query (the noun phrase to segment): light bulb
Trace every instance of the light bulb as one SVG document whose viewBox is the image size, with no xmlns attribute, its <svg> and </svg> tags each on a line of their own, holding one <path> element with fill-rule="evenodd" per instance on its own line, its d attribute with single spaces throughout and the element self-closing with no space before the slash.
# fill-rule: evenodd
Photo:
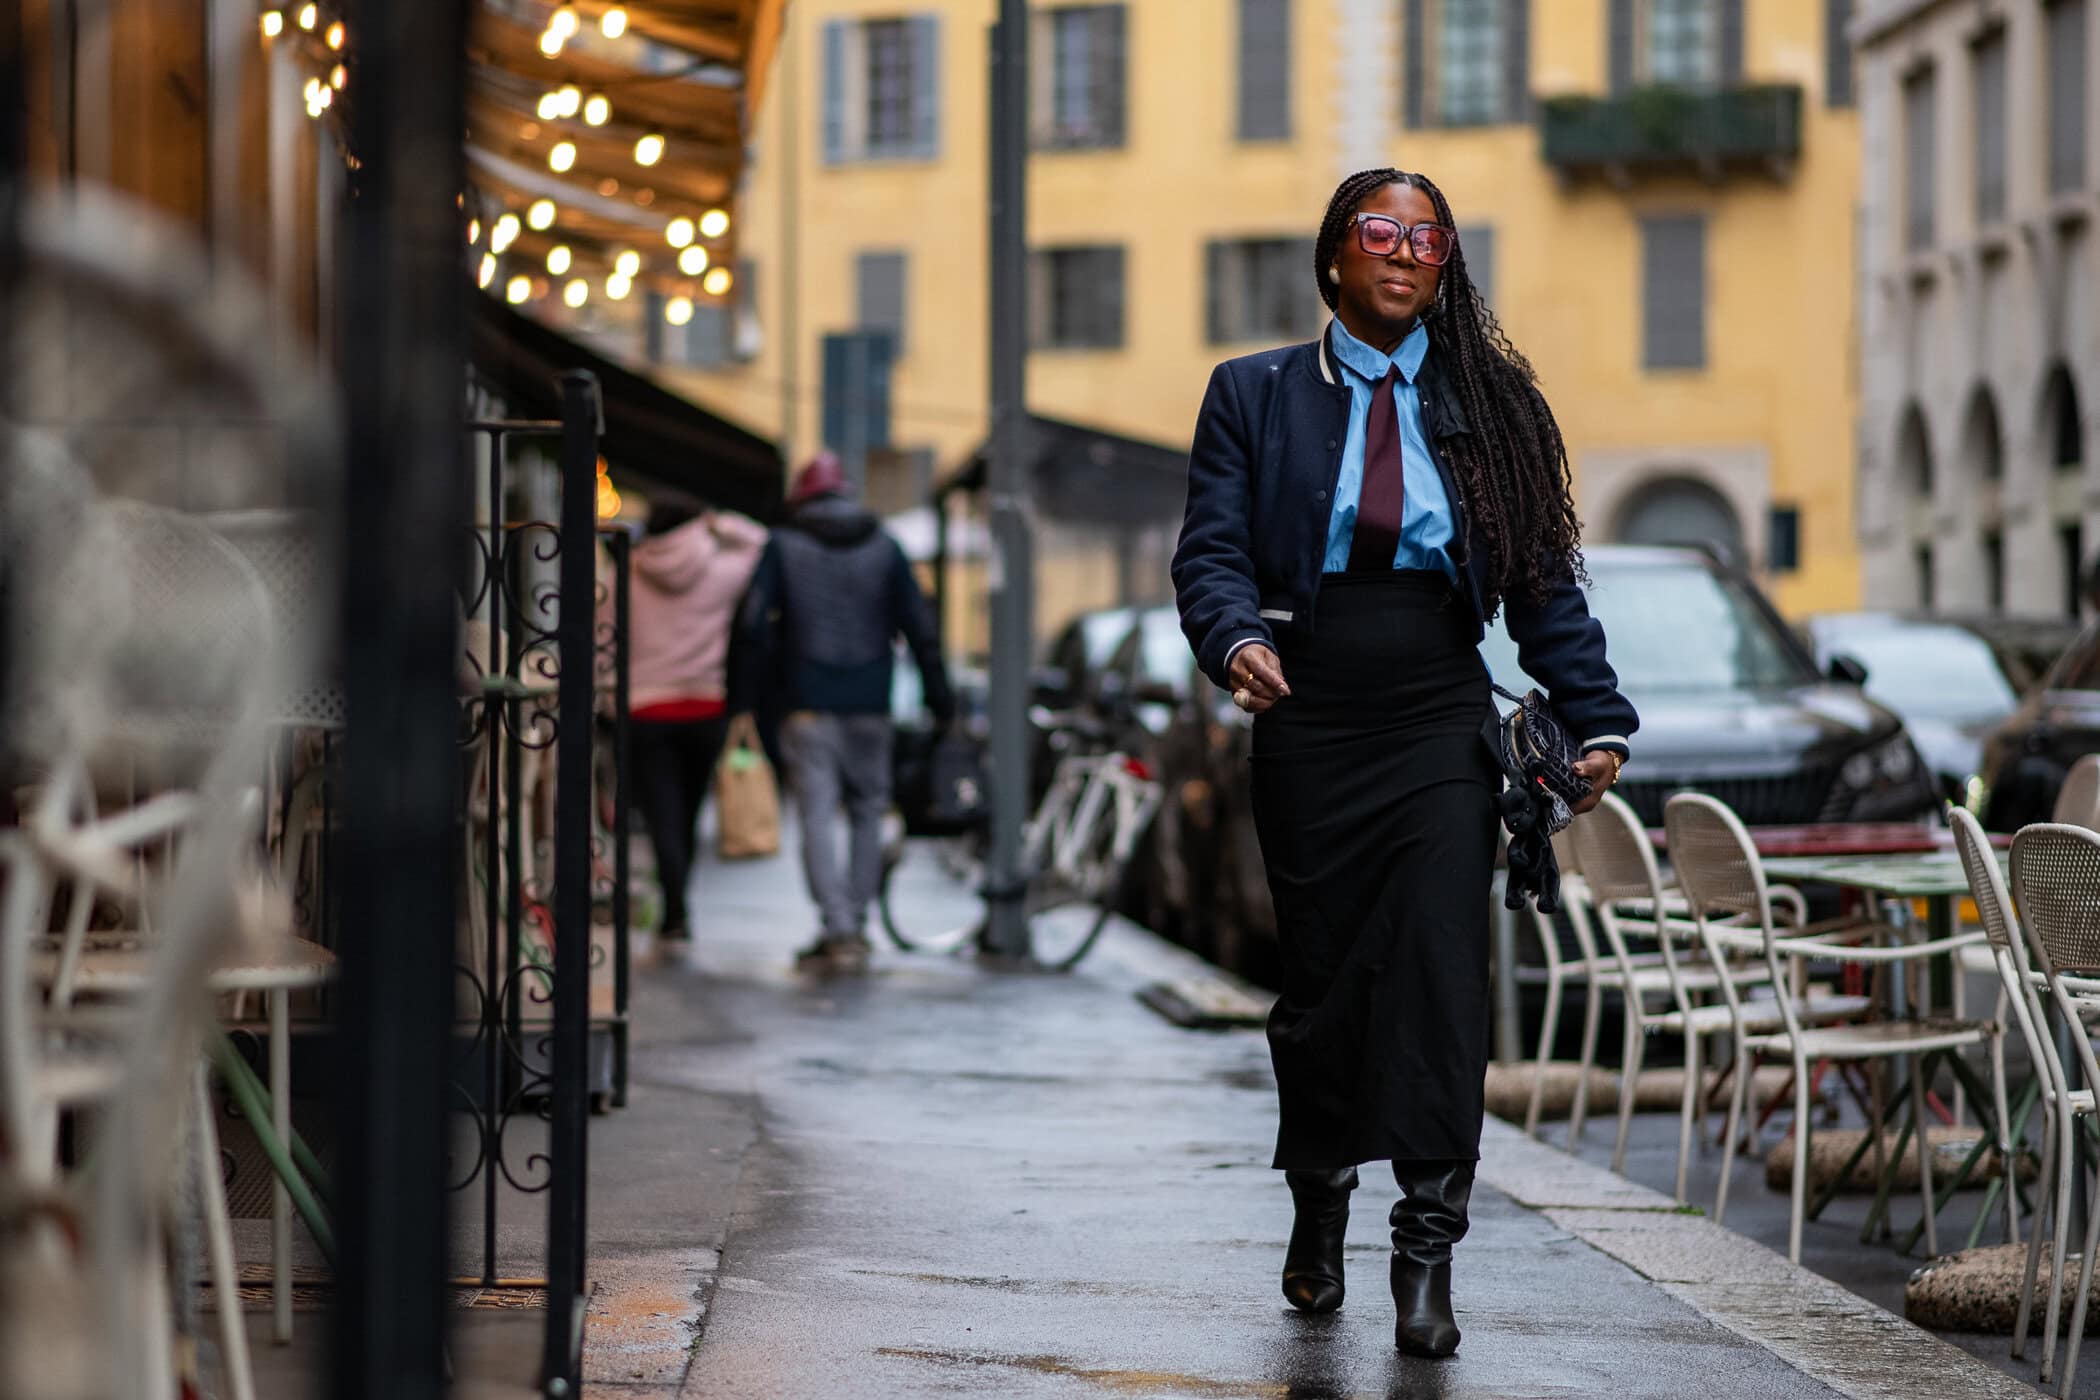
<svg viewBox="0 0 2100 1400">
<path fill-rule="evenodd" d="M 548 160 L 549 168 L 558 173 L 564 173 L 571 169 L 575 162 L 577 152 L 573 142 L 561 141 L 550 149 Z"/>
<path fill-rule="evenodd" d="M 572 253 L 567 245 L 556 245 L 547 252 L 546 265 L 549 272 L 555 275 L 561 275 L 568 271 L 572 262 Z"/>
<path fill-rule="evenodd" d="M 615 273 L 606 279 L 604 290 L 608 299 L 615 301 L 624 300 L 631 290 L 632 284 L 630 277 Z"/>
<path fill-rule="evenodd" d="M 691 299 L 682 295 L 671 298 L 665 305 L 665 318 L 668 323 L 677 326 L 683 326 L 691 320 L 694 308 Z"/>
<path fill-rule="evenodd" d="M 527 277 L 521 274 L 509 279 L 506 288 L 506 298 L 509 303 L 515 305 L 524 303 L 531 294 L 531 283 Z"/>
<path fill-rule="evenodd" d="M 641 266 L 641 257 L 637 251 L 624 249 L 615 256 L 614 265 L 616 274 L 624 278 L 631 279 L 637 275 Z"/>
<path fill-rule="evenodd" d="M 500 216 L 492 227 L 490 239 L 490 247 L 493 252 L 500 253 L 504 251 L 513 243 L 519 232 L 520 224 L 516 214 L 506 212 Z"/>
<path fill-rule="evenodd" d="M 608 38 L 617 39 L 623 35 L 627 27 L 627 16 L 624 8 L 616 5 L 604 11 L 600 19 L 601 33 Z"/>
<path fill-rule="evenodd" d="M 299 28 L 305 31 L 311 32 L 318 21 L 318 10 L 316 4 L 308 3 L 297 12 L 296 19 Z"/>
<path fill-rule="evenodd" d="M 683 248 L 692 242 L 695 234 L 695 227 L 692 219 L 681 216 L 670 221 L 665 230 L 666 241 L 674 248 Z"/>
<path fill-rule="evenodd" d="M 560 101 L 557 93 L 549 91 L 539 98 L 535 108 L 536 114 L 542 121 L 550 121 L 558 118 L 560 114 Z"/>
<path fill-rule="evenodd" d="M 589 293 L 588 284 L 584 279 L 578 278 L 568 282 L 563 291 L 563 300 L 570 308 L 580 308 L 586 303 Z"/>
<path fill-rule="evenodd" d="M 494 279 L 498 268 L 497 258 L 492 254 L 484 253 L 480 260 L 477 278 L 478 286 L 485 289 L 490 286 Z"/>
<path fill-rule="evenodd" d="M 583 97 L 580 89 L 572 84 L 566 84 L 556 90 L 559 103 L 558 115 L 565 117 L 575 117 L 581 109 Z"/>
<path fill-rule="evenodd" d="M 719 297 L 727 293 L 733 285 L 733 279 L 730 269 L 726 266 L 717 265 L 708 271 L 702 282 L 703 290 L 710 295 Z"/>
<path fill-rule="evenodd" d="M 613 486 L 608 477 L 601 475 L 597 481 L 595 508 L 597 516 L 601 519 L 609 519 L 617 516 L 621 508 L 621 499 L 618 491 Z"/>
<path fill-rule="evenodd" d="M 584 101 L 582 108 L 583 118 L 587 125 L 594 127 L 604 126 L 609 120 L 612 113 L 609 99 L 602 94 L 594 94 Z"/>
<path fill-rule="evenodd" d="M 274 8 L 263 12 L 260 17 L 261 33 L 268 38 L 274 38 L 281 34 L 284 26 L 283 12 Z"/>
<path fill-rule="evenodd" d="M 469 221 L 467 234 L 468 242 L 471 244 L 478 241 L 480 236 L 480 222 L 477 217 Z"/>
<path fill-rule="evenodd" d="M 686 247 L 678 256 L 678 267 L 680 272 L 688 276 L 698 276 L 707 270 L 709 262 L 708 252 L 705 248 L 696 244 Z"/>
<path fill-rule="evenodd" d="M 542 54 L 550 58 L 560 55 L 565 39 L 551 27 L 540 36 L 539 47 Z"/>
<path fill-rule="evenodd" d="M 329 49 L 339 51 L 343 48 L 346 40 L 346 29 L 344 24 L 339 20 L 330 24 L 325 33 L 324 39 Z"/>
<path fill-rule="evenodd" d="M 655 165 L 661 158 L 664 152 L 665 142 L 663 136 L 654 132 L 649 132 L 637 139 L 634 151 L 634 158 L 638 164 L 646 167 Z"/>
<path fill-rule="evenodd" d="M 338 63 L 332 69 L 329 76 L 330 85 L 337 90 L 345 89 L 347 82 L 347 70 L 345 65 Z"/>
<path fill-rule="evenodd" d="M 332 105 L 334 93 L 334 89 L 322 84 L 317 91 L 316 99 L 319 106 L 324 109 Z"/>
<path fill-rule="evenodd" d="M 306 103 L 310 106 L 318 104 L 321 82 L 319 78 L 309 78 L 302 89 L 302 95 Z"/>
<path fill-rule="evenodd" d="M 699 228 L 702 235 L 711 239 L 721 237 L 730 227 L 730 216 L 725 210 L 717 208 L 706 212 L 700 221 Z"/>
<path fill-rule="evenodd" d="M 578 18 L 573 5 L 563 4 L 551 17 L 549 23 L 549 31 L 559 33 L 564 40 L 574 36 L 578 30 Z"/>
<path fill-rule="evenodd" d="M 529 227 L 536 231 L 542 231 L 550 227 L 556 219 L 557 207 L 551 199 L 542 198 L 533 202 L 528 209 L 526 221 Z"/>
</svg>

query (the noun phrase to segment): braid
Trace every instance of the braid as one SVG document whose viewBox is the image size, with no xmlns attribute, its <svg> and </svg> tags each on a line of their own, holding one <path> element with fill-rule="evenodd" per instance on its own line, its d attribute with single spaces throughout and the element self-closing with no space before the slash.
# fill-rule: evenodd
<svg viewBox="0 0 2100 1400">
<path fill-rule="evenodd" d="M 1471 431 L 1452 440 L 1451 453 L 1463 516 L 1469 523 L 1467 547 L 1484 552 L 1491 609 L 1510 596 L 1538 602 L 1568 576 L 1585 577 L 1565 443 L 1528 359 L 1517 350 L 1469 277 L 1462 240 L 1441 269 L 1438 302 L 1425 315 Z M 1331 311 L 1338 306 L 1339 290 L 1326 276 L 1360 203 L 1375 190 L 1394 183 L 1415 188 L 1428 197 L 1441 224 L 1456 226 L 1446 197 L 1428 177 L 1385 167 L 1358 172 L 1341 182 L 1330 201 L 1315 244 L 1315 275 L 1322 298 Z"/>
</svg>

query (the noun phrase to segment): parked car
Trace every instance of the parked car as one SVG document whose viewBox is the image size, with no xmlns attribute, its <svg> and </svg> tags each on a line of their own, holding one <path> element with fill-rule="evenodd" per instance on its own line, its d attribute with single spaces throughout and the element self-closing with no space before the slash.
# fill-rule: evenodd
<svg viewBox="0 0 2100 1400">
<path fill-rule="evenodd" d="M 1819 668 L 1828 674 L 1851 660 L 1863 668 L 1865 694 L 1898 714 L 1947 799 L 1966 803 L 1981 771 L 1984 740 L 2016 709 L 2020 698 L 2003 656 L 1971 628 L 1950 622 L 1885 613 L 1856 612 L 1812 617 L 1801 626 Z"/>
<path fill-rule="evenodd" d="M 2031 692 L 2080 634 L 2080 623 L 2068 617 L 2007 616 L 1934 612 L 1928 619 L 1967 629 L 1981 638 L 1991 649 L 2017 694 L 2024 697 Z"/>
<path fill-rule="evenodd" d="M 1936 784 L 1897 715 L 1862 691 L 1858 669 L 1841 665 L 1824 672 L 1752 581 L 1704 552 L 1690 549 L 1600 546 L 1587 552 L 1590 608 L 1606 629 L 1612 662 L 1642 721 L 1619 792 L 1650 826 L 1661 826 L 1664 803 L 1676 792 L 1696 789 L 1724 800 L 1751 825 L 1920 818 L 1936 810 Z M 1533 684 L 1517 667 L 1516 649 L 1500 622 L 1490 627 L 1483 653 L 1500 684 L 1518 692 Z"/>
<path fill-rule="evenodd" d="M 2100 750 L 2100 623 L 2083 631 L 2007 721 L 1986 742 L 1982 764 L 1984 783 L 1977 797 L 1985 825 L 1994 831 L 2011 831 L 2031 822 L 2048 820 L 2065 775 L 2078 757 Z"/>
</svg>

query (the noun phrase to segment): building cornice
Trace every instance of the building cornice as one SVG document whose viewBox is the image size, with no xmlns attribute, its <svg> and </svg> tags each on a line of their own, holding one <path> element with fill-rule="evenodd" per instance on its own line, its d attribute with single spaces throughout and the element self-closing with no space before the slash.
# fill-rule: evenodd
<svg viewBox="0 0 2100 1400">
<path fill-rule="evenodd" d="M 1869 48 L 1891 37 L 1897 32 L 1925 18 L 1936 11 L 1954 6 L 1964 0 L 1887 0 L 1855 18 L 1850 28 L 1849 37 L 1857 50 Z"/>
</svg>

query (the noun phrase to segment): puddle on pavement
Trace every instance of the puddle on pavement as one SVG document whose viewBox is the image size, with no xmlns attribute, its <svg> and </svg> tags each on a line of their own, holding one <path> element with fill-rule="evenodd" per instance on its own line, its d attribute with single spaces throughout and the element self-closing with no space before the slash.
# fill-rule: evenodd
<svg viewBox="0 0 2100 1400">
<path fill-rule="evenodd" d="M 862 1276 L 895 1279 L 918 1283 L 989 1290 L 1028 1295 L 1143 1297 L 1166 1296 L 1162 1290 L 1137 1285 L 1108 1283 L 1088 1280 L 1044 1280 L 983 1276 L 954 1276 L 931 1272 L 857 1269 L 851 1272 Z"/>
<path fill-rule="evenodd" d="M 1084 1367 L 1068 1359 L 1054 1356 L 1026 1356 L 930 1348 L 879 1347 L 876 1354 L 944 1366 L 971 1366 L 1023 1371 L 1045 1376 L 1076 1379 L 1115 1394 L 1217 1397 L 1221 1400 L 1262 1400 L 1266 1397 L 1283 1400 L 1292 1394 L 1290 1386 L 1269 1382 L 1235 1381 L 1157 1371 Z"/>
</svg>

